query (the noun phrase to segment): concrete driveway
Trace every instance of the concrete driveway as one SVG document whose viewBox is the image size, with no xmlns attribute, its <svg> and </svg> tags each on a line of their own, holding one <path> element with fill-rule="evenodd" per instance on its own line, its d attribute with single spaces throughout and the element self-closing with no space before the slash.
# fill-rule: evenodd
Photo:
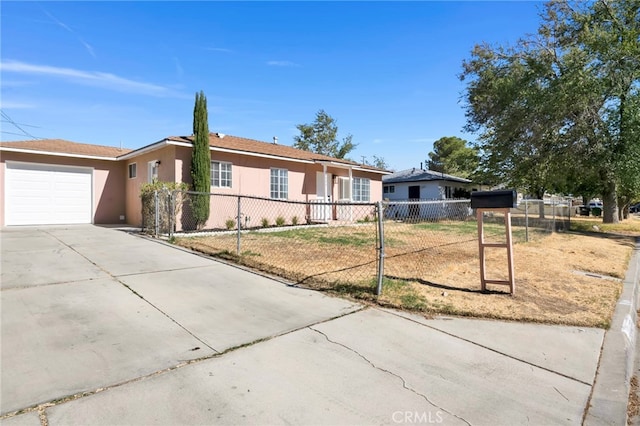
<svg viewBox="0 0 640 426">
<path fill-rule="evenodd" d="M 604 330 L 446 318 L 428 320 L 420 316 L 368 307 L 287 285 L 253 273 L 115 229 L 87 226 L 12 228 L 1 230 L 1 370 L 0 419 L 3 425 L 282 424 L 407 424 L 424 423 L 491 425 L 538 424 L 581 424 L 594 382 L 604 335 Z"/>
</svg>

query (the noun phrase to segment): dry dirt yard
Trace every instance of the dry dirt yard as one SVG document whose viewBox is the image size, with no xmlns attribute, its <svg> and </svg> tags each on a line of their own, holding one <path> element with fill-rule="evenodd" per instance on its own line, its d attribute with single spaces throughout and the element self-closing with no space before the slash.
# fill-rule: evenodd
<svg viewBox="0 0 640 426">
<path fill-rule="evenodd" d="M 280 276 L 299 285 L 368 303 L 420 312 L 426 315 L 441 314 L 560 324 L 602 327 L 607 328 L 622 287 L 622 283 L 634 245 L 636 236 L 640 236 L 640 217 L 635 216 L 616 226 L 603 225 L 599 218 L 572 219 L 572 228 L 581 232 L 544 234 L 532 233 L 529 243 L 524 241 L 522 231 L 514 228 L 515 295 L 508 294 L 508 286 L 489 284 L 487 293 L 480 292 L 478 249 L 474 222 L 448 226 L 437 224 L 388 224 L 384 226 L 388 242 L 385 251 L 385 276 L 382 295 L 374 296 L 376 270 L 375 227 L 332 227 L 316 230 L 251 233 L 243 237 L 243 256 L 235 256 L 235 235 L 219 235 L 175 239 L 177 244 Z M 506 250 L 494 248 L 487 251 L 487 279 L 506 279 Z"/>
</svg>

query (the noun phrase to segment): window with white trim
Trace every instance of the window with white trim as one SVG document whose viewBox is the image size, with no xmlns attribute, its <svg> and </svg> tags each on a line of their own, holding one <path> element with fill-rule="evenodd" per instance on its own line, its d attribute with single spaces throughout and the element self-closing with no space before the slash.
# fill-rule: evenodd
<svg viewBox="0 0 640 426">
<path fill-rule="evenodd" d="M 153 181 L 158 179 L 158 172 L 160 161 L 156 160 L 148 162 L 148 182 L 152 184 Z"/>
<path fill-rule="evenodd" d="M 131 180 L 132 179 L 137 177 L 137 165 L 136 163 L 132 163 L 128 165 L 128 176 Z"/>
<path fill-rule="evenodd" d="M 386 194 L 395 193 L 395 185 L 385 185 L 383 188 L 383 193 Z"/>
<path fill-rule="evenodd" d="M 232 163 L 228 162 L 211 161 L 211 186 L 219 188 L 232 188 Z"/>
<path fill-rule="evenodd" d="M 339 180 L 339 199 L 342 200 L 351 200 L 351 186 L 350 179 L 347 177 L 340 177 Z"/>
<path fill-rule="evenodd" d="M 288 199 L 288 169 L 271 168 L 270 185 L 270 197 L 274 199 Z"/>
<path fill-rule="evenodd" d="M 352 192 L 354 201 L 366 202 L 370 201 L 370 179 L 366 178 L 361 178 L 353 177 L 353 188 Z"/>
</svg>

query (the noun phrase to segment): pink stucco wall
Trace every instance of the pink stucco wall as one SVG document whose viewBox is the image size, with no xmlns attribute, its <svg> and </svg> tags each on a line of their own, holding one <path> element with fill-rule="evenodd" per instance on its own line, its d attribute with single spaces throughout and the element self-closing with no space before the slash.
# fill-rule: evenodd
<svg viewBox="0 0 640 426">
<path fill-rule="evenodd" d="M 5 161 L 14 161 L 86 167 L 93 168 L 93 222 L 97 224 L 112 224 L 125 223 L 139 227 L 142 223 L 140 192 L 140 186 L 148 181 L 148 162 L 159 161 L 158 179 L 162 181 L 191 183 L 190 168 L 192 148 L 172 145 L 164 145 L 155 150 L 141 154 L 131 159 L 114 161 L 87 159 L 38 154 L 16 153 L 3 151 L 0 160 L 0 224 L 4 227 L 4 185 Z M 307 201 L 316 199 L 316 175 L 323 170 L 322 165 L 216 151 L 211 151 L 212 160 L 232 163 L 232 188 L 211 188 L 212 192 L 222 194 L 245 195 L 270 198 L 270 176 L 272 168 L 288 169 L 288 201 Z M 370 173 L 354 171 L 352 176 L 370 178 L 371 203 L 382 199 L 382 186 L 381 175 Z M 327 172 L 336 177 L 349 175 L 347 169 L 328 167 Z M 334 179 L 331 186 L 332 190 L 331 200 L 338 200 L 338 180 Z M 136 162 L 137 174 L 135 178 L 128 178 L 128 165 Z M 305 213 L 304 209 L 298 209 L 288 214 L 303 220 Z M 212 218 L 212 226 L 218 227 L 222 217 Z"/>
<path fill-rule="evenodd" d="M 18 153 L 2 151 L 0 162 L 0 225 L 5 226 L 5 209 L 5 161 L 12 161 L 58 165 L 64 165 L 93 168 L 93 205 L 92 218 L 94 224 L 115 224 L 126 222 L 120 219 L 120 215 L 125 215 L 125 199 L 123 191 L 125 172 L 125 166 L 120 162 L 114 161 L 64 157 L 39 154 Z"/>
<path fill-rule="evenodd" d="M 142 223 L 142 206 L 140 196 L 140 189 L 143 184 L 148 182 L 148 162 L 161 161 L 158 170 L 158 180 L 167 182 L 180 181 L 180 179 L 176 180 L 176 164 L 178 161 L 176 158 L 176 146 L 169 145 L 161 148 L 135 157 L 135 158 L 122 161 L 125 172 L 125 180 L 126 182 L 124 191 L 126 199 L 126 220 L 128 224 L 139 227 Z M 129 178 L 128 173 L 129 164 L 136 163 L 137 173 L 136 178 Z"/>
</svg>

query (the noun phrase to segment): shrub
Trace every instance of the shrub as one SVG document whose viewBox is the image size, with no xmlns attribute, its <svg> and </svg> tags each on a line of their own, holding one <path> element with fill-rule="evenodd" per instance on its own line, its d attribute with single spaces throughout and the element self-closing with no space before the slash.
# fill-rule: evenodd
<svg viewBox="0 0 640 426">
<path fill-rule="evenodd" d="M 175 227 L 176 219 L 183 203 L 183 191 L 188 191 L 188 184 L 181 182 L 164 182 L 155 180 L 151 183 L 146 183 L 141 185 L 140 194 L 142 209 L 142 227 L 145 232 L 152 233 L 155 231 L 156 219 L 155 208 L 155 192 L 158 191 L 158 206 L 159 210 L 158 215 L 158 228 L 160 233 L 170 233 L 170 226 Z M 171 212 L 171 194 L 175 193 L 175 199 L 173 205 L 173 212 Z"/>
<path fill-rule="evenodd" d="M 285 224 L 285 220 L 283 216 L 278 216 L 275 222 L 278 227 L 283 226 Z"/>
<path fill-rule="evenodd" d="M 266 218 L 262 218 L 261 221 L 262 227 L 265 228 L 269 226 L 269 220 Z"/>
<path fill-rule="evenodd" d="M 293 216 L 291 219 L 291 224 L 295 226 L 298 224 L 299 220 L 297 216 Z"/>
<path fill-rule="evenodd" d="M 233 219 L 228 219 L 225 221 L 225 225 L 227 229 L 227 230 L 231 230 L 235 228 L 236 224 L 235 220 Z"/>
</svg>

